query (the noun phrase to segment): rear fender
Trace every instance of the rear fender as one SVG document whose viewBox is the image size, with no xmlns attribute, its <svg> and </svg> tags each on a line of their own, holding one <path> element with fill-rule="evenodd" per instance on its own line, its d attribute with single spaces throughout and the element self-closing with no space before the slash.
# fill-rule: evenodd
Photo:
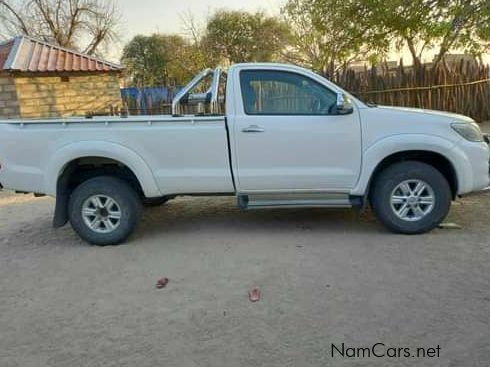
<svg viewBox="0 0 490 367">
<path fill-rule="evenodd" d="M 137 178 L 145 196 L 149 198 L 154 197 L 161 197 L 162 195 L 156 184 L 154 177 L 149 167 L 143 159 L 133 151 L 121 145 L 107 142 L 94 142 L 79 142 L 65 146 L 56 152 L 47 169 L 44 183 L 48 194 L 52 196 L 56 196 L 56 202 L 55 213 L 53 221 L 53 226 L 57 228 L 65 225 L 68 221 L 68 202 L 70 194 L 67 188 L 67 180 L 71 173 L 66 171 L 70 162 L 81 158 L 94 157 L 107 158 L 119 162 L 129 168 Z"/>
<path fill-rule="evenodd" d="M 112 159 L 121 163 L 128 167 L 134 174 L 137 178 L 146 197 L 160 197 L 162 195 L 156 184 L 155 179 L 149 167 L 143 159 L 135 152 L 123 146 L 118 144 L 99 141 L 82 141 L 64 146 L 55 153 L 46 170 L 45 181 L 45 186 L 47 190 L 47 194 L 54 196 L 57 194 L 57 186 L 58 180 L 69 163 L 77 159 L 88 157 L 96 157 Z"/>
</svg>

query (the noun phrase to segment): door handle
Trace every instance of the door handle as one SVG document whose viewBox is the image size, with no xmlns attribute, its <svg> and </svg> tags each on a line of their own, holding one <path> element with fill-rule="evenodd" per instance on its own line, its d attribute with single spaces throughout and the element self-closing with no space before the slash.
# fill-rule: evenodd
<svg viewBox="0 0 490 367">
<path fill-rule="evenodd" d="M 242 130 L 243 133 L 260 133 L 265 132 L 265 129 L 260 127 L 257 125 L 252 125 L 248 127 L 243 129 Z"/>
</svg>

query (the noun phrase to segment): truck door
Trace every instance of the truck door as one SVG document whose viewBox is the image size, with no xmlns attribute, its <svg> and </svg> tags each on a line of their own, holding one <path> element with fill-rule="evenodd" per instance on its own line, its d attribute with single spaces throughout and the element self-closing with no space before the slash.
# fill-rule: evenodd
<svg viewBox="0 0 490 367">
<path fill-rule="evenodd" d="M 236 172 L 238 191 L 242 193 L 260 191 L 292 191 L 299 190 L 312 191 L 347 191 L 354 186 L 359 176 L 361 163 L 361 131 L 358 111 L 354 105 L 354 112 L 343 116 L 336 113 L 337 93 L 324 84 L 308 75 L 293 71 L 273 69 L 247 69 L 240 71 L 235 81 L 240 87 L 233 90 L 242 97 L 235 99 L 235 113 L 231 119 L 234 138 L 232 142 L 233 160 Z"/>
</svg>

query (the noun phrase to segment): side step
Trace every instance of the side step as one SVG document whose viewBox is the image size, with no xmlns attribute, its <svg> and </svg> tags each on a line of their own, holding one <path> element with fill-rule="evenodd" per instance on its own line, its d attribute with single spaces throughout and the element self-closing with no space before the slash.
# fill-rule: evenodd
<svg viewBox="0 0 490 367">
<path fill-rule="evenodd" d="M 242 194 L 238 195 L 238 207 L 243 210 L 248 210 L 268 208 L 349 208 L 356 207 L 361 208 L 363 203 L 362 197 L 352 196 L 345 194 L 329 194 L 322 193 L 318 194 L 274 194 L 248 195 Z"/>
</svg>

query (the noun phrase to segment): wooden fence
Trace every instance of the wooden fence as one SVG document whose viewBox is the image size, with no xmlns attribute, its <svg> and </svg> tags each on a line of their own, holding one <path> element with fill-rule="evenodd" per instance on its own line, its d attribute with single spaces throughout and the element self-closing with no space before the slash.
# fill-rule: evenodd
<svg viewBox="0 0 490 367">
<path fill-rule="evenodd" d="M 470 116 L 479 122 L 490 121 L 490 68 L 467 60 L 456 65 L 448 66 L 444 65 L 434 70 L 425 64 L 419 69 L 401 66 L 392 70 L 382 66 L 373 68 L 359 73 L 349 70 L 335 75 L 333 81 L 345 89 L 361 98 L 363 101 L 386 105 L 425 108 L 458 113 Z M 171 101 L 177 89 L 157 88 L 128 88 L 122 90 L 123 105 L 130 115 L 149 114 L 171 114 Z"/>
<path fill-rule="evenodd" d="M 385 105 L 415 107 L 453 112 L 467 115 L 479 122 L 490 121 L 490 72 L 489 67 L 470 62 L 462 62 L 451 67 L 444 65 L 436 69 L 432 69 L 428 66 L 423 66 L 418 69 L 406 68 L 402 65 L 395 69 L 389 69 L 381 67 L 374 67 L 359 73 L 350 70 L 336 74 L 334 81 L 345 89 L 358 96 L 365 101 Z"/>
</svg>

